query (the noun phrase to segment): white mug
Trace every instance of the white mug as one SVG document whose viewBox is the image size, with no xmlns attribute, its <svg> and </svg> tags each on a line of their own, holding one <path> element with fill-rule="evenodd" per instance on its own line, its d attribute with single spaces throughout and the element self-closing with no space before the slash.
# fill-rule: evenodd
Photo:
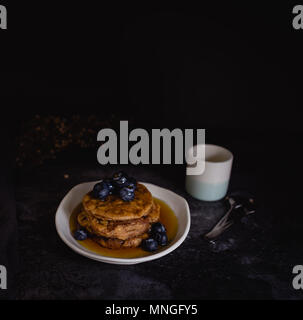
<svg viewBox="0 0 303 320">
<path fill-rule="evenodd" d="M 219 146 L 208 144 L 203 145 L 196 145 L 189 149 L 190 154 L 196 153 L 203 148 L 205 148 L 201 154 L 205 154 L 205 159 L 198 159 L 204 167 L 204 172 L 200 175 L 186 175 L 186 188 L 187 192 L 197 199 L 207 201 L 216 201 L 224 198 L 227 192 L 230 178 L 233 160 L 233 154 L 228 150 Z"/>
</svg>

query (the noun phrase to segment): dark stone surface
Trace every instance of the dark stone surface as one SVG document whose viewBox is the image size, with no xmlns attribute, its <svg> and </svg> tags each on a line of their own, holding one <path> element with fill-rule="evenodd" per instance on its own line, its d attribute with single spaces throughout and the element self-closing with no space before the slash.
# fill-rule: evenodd
<svg viewBox="0 0 303 320">
<path fill-rule="evenodd" d="M 210 229 L 224 212 L 224 205 L 220 202 L 208 203 L 194 199 L 184 192 L 184 168 L 180 166 L 131 166 L 121 168 L 142 181 L 150 182 L 172 190 L 186 198 L 190 206 L 192 221 L 190 232 L 184 243 L 175 251 L 160 259 L 146 263 L 129 266 L 110 265 L 90 260 L 75 253 L 62 242 L 56 232 L 54 222 L 56 209 L 63 196 L 75 185 L 82 182 L 95 180 L 102 176 L 110 174 L 119 167 L 101 167 L 95 164 L 77 164 L 65 161 L 45 164 L 35 171 L 18 173 L 17 192 L 17 208 L 19 227 L 19 251 L 21 260 L 18 281 L 18 299 L 303 299 L 302 293 L 292 288 L 292 269 L 294 265 L 302 263 L 300 252 L 296 246 L 295 238 L 281 237 L 281 228 L 276 227 L 273 213 L 260 205 L 257 213 L 247 219 L 241 224 L 233 226 L 214 243 L 209 243 L 202 238 L 203 233 Z M 247 170 L 243 173 L 236 167 L 233 173 L 230 190 L 245 188 L 256 194 L 256 179 L 255 172 Z M 64 178 L 65 173 L 69 175 L 68 179 Z"/>
</svg>

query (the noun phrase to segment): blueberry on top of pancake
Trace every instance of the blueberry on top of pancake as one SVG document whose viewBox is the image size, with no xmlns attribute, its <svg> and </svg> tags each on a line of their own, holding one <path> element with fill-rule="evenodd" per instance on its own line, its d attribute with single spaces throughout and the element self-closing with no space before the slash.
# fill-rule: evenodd
<svg viewBox="0 0 303 320">
<path fill-rule="evenodd" d="M 115 173 L 112 178 L 106 178 L 95 184 L 92 191 L 92 194 L 94 198 L 104 201 L 107 199 L 108 195 L 113 195 L 111 194 L 119 195 L 123 201 L 132 201 L 134 197 L 134 192 L 137 186 L 137 182 L 134 177 L 130 177 L 122 171 Z"/>
<path fill-rule="evenodd" d="M 134 192 L 134 197 L 132 201 L 124 201 L 118 196 L 114 194 L 110 195 L 103 201 L 94 197 L 91 191 L 84 196 L 82 203 L 85 211 L 94 216 L 101 219 L 108 220 L 118 220 L 116 221 L 125 220 L 138 219 L 148 214 L 152 208 L 153 200 L 152 196 L 148 189 L 143 185 L 138 183 L 135 191 Z"/>
</svg>

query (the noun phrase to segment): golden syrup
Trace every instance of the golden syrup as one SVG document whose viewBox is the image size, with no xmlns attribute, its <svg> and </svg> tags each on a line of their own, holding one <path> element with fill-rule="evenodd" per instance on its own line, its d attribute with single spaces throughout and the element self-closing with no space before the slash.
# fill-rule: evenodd
<svg viewBox="0 0 303 320">
<path fill-rule="evenodd" d="M 152 254 L 143 250 L 139 247 L 135 248 L 111 249 L 105 248 L 88 238 L 88 239 L 82 241 L 77 242 L 87 249 L 95 253 L 105 256 L 117 258 L 134 258 L 146 256 Z M 172 209 L 163 201 L 154 197 L 154 201 L 160 205 L 160 222 L 166 227 L 168 240 L 169 242 L 173 240 L 176 235 L 178 228 L 178 221 Z M 70 229 L 73 235 L 76 230 L 77 228 L 77 216 L 83 207 L 80 203 L 73 211 L 70 218 Z"/>
</svg>

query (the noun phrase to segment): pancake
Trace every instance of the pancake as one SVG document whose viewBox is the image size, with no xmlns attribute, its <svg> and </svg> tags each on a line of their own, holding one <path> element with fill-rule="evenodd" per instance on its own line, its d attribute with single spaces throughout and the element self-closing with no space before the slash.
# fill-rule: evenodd
<svg viewBox="0 0 303 320">
<path fill-rule="evenodd" d="M 115 239 L 110 238 L 96 237 L 92 239 L 92 240 L 96 242 L 103 247 L 110 249 L 132 248 L 140 246 L 142 240 L 148 238 L 148 233 L 147 233 L 142 234 L 142 235 L 125 240 Z"/>
<path fill-rule="evenodd" d="M 87 212 L 83 211 L 79 214 L 77 218 L 78 222 L 81 226 L 85 228 L 92 234 L 99 236 L 113 239 L 126 240 L 140 235 L 148 231 L 150 227 L 150 224 L 155 222 L 159 220 L 160 212 L 160 206 L 156 203 L 153 202 L 150 212 L 145 216 L 139 219 L 125 220 L 116 221 L 112 220 L 107 220 L 99 219 Z"/>
<path fill-rule="evenodd" d="M 93 216 L 100 219 L 107 220 L 112 220 L 119 221 L 137 219 L 147 215 L 150 211 L 152 207 L 153 201 L 152 196 L 148 189 L 142 184 L 137 184 L 134 200 L 126 202 L 121 199 L 116 195 L 111 195 L 104 201 L 97 199 L 92 196 L 92 191 L 84 196 L 82 203 L 85 211 Z"/>
</svg>

